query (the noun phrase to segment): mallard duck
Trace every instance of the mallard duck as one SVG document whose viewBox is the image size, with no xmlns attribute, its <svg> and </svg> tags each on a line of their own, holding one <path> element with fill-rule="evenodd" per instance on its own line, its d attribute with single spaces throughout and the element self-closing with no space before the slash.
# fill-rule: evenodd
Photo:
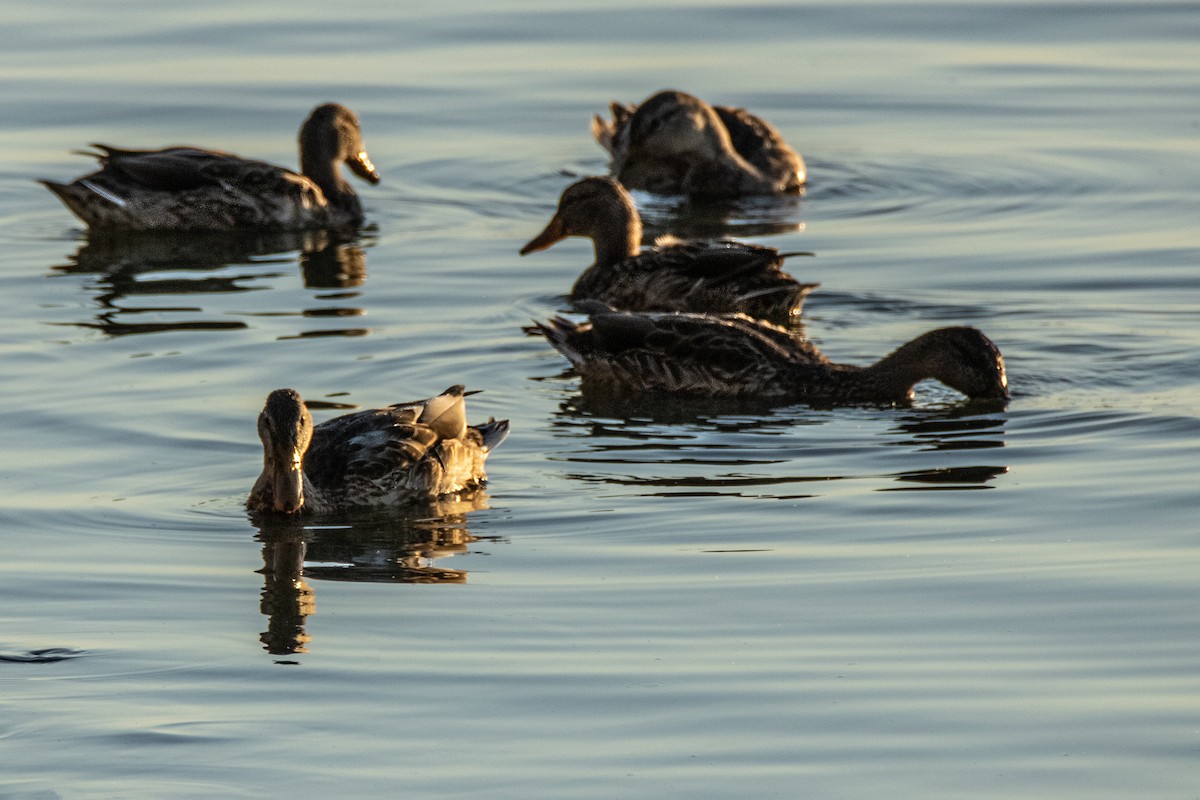
<svg viewBox="0 0 1200 800">
<path fill-rule="evenodd" d="M 341 176 L 340 166 L 343 162 L 359 177 L 375 185 L 381 179 L 364 148 L 358 118 L 349 109 L 337 104 L 317 105 L 300 129 L 299 140 L 301 174 L 264 162 L 244 159 L 227 152 L 189 147 L 170 147 L 159 150 L 130 150 L 95 144 L 96 152 L 84 153 L 96 157 L 102 168 L 69 184 L 40 180 L 78 217 L 92 229 L 153 230 L 173 231 L 260 228 L 296 230 L 313 228 L 358 226 L 364 220 L 361 204 L 351 185 Z"/>
<path fill-rule="evenodd" d="M 595 116 L 592 125 L 593 136 L 612 156 L 612 174 L 628 187 L 659 193 L 725 197 L 756 194 L 799 193 L 807 180 L 806 166 L 801 156 L 791 148 L 773 126 L 742 108 L 715 106 L 682 91 L 666 90 L 653 95 L 637 106 L 611 102 L 612 121 Z"/>
<path fill-rule="evenodd" d="M 486 482 L 485 459 L 508 435 L 509 421 L 492 419 L 478 426 L 467 426 L 463 386 L 456 384 L 434 398 L 348 414 L 314 426 L 312 418 L 300 395 L 292 389 L 277 389 L 269 395 L 257 423 L 264 450 L 264 467 L 247 500 L 248 510 L 293 513 L 302 511 L 320 513 L 351 507 L 400 505 L 478 488 Z"/>
<path fill-rule="evenodd" d="M 783 328 L 742 315 L 707 315 L 683 313 L 631 313 L 589 304 L 590 320 L 579 324 L 559 317 L 526 330 L 541 334 L 572 363 L 586 382 L 624 391 L 658 391 L 710 398 L 723 397 L 821 404 L 904 404 L 912 401 L 914 384 L 931 377 L 972 398 L 1005 400 L 1009 397 L 1003 355 L 983 333 L 972 327 L 941 328 L 923 334 L 872 365 L 864 367 L 833 363 L 810 342 L 793 336 Z"/>
<path fill-rule="evenodd" d="M 685 242 L 666 237 L 652 249 L 641 250 L 642 226 L 634 201 L 620 183 L 608 177 L 589 177 L 574 183 L 563 191 L 556 212 L 544 230 L 519 251 L 523 255 L 547 248 L 568 236 L 582 236 L 593 240 L 596 261 L 576 280 L 569 297 L 574 302 L 593 298 L 625 310 L 744 312 L 752 316 L 781 321 L 799 314 L 805 296 L 819 284 L 802 284 L 781 269 L 784 258 L 798 253 L 780 253 L 776 248 L 727 240 L 708 242 Z"/>
</svg>

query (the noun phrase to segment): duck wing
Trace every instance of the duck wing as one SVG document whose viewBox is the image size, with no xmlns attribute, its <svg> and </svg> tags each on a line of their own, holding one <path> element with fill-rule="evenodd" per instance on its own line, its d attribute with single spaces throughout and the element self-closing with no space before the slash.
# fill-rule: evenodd
<svg viewBox="0 0 1200 800">
<path fill-rule="evenodd" d="M 598 308 L 599 304 L 592 303 L 590 321 L 578 325 L 560 317 L 533 327 L 570 360 L 584 379 L 626 389 L 676 392 L 713 397 L 747 396 L 770 397 L 788 393 L 787 376 L 799 365 L 820 357 L 810 345 L 789 335 L 786 330 L 741 314 L 631 313 Z"/>
<path fill-rule="evenodd" d="M 786 141 L 777 129 L 765 120 L 741 108 L 726 106 L 713 106 L 714 110 L 729 134 L 734 150 L 764 176 L 781 181 L 779 189 L 783 191 L 797 191 L 806 181 L 806 168 L 802 158 Z"/>
<path fill-rule="evenodd" d="M 734 282 L 747 276 L 765 272 L 776 273 L 780 271 L 783 260 L 776 248 L 731 240 L 699 241 L 673 242 L 659 246 L 650 252 L 654 258 L 646 258 L 646 267 L 656 269 L 668 269 L 715 281 Z"/>
<path fill-rule="evenodd" d="M 628 149 L 628 124 L 636 109 L 636 105 L 618 103 L 614 101 L 610 103 L 611 121 L 605 120 L 599 115 L 594 115 L 592 123 L 592 133 L 597 142 L 614 158 L 623 158 Z"/>
<path fill-rule="evenodd" d="M 270 173 L 275 175 L 288 172 L 282 168 L 263 162 L 248 160 L 227 152 L 190 147 L 172 147 L 155 150 L 131 150 L 94 143 L 102 169 L 97 178 L 110 178 L 126 185 L 155 191 L 170 192 L 186 191 L 203 187 L 218 186 L 250 174 Z"/>
<path fill-rule="evenodd" d="M 324 492 L 336 492 L 348 484 L 358 481 L 379 482 L 392 473 L 411 469 L 425 458 L 441 439 L 433 428 L 418 422 L 419 406 L 394 406 L 388 408 L 368 410 L 332 419 L 315 427 L 312 442 L 304 459 L 304 470 L 307 478 Z"/>
<path fill-rule="evenodd" d="M 728 240 L 705 242 L 672 241 L 607 267 L 594 267 L 581 277 L 572 292 L 573 300 L 591 297 L 600 298 L 619 308 L 648 311 L 682 311 L 721 313 L 744 312 L 760 318 L 784 320 L 798 313 L 804 298 L 817 284 L 802 284 L 781 269 L 784 256 L 774 248 Z"/>
</svg>

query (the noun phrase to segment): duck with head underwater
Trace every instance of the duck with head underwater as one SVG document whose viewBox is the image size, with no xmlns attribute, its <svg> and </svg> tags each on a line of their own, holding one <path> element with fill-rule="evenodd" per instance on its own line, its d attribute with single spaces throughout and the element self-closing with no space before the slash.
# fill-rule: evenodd
<svg viewBox="0 0 1200 800">
<path fill-rule="evenodd" d="M 260 161 L 245 159 L 224 151 L 178 146 L 155 150 L 126 149 L 94 144 L 100 169 L 66 184 L 46 180 L 40 181 L 93 231 L 183 231 L 253 229 L 295 230 L 359 226 L 364 218 L 360 199 L 340 172 L 343 162 L 355 174 L 373 185 L 381 180 L 364 147 L 358 117 L 343 105 L 331 103 L 317 106 L 303 124 L 299 135 L 300 173 Z"/>
<path fill-rule="evenodd" d="M 580 324 L 559 317 L 526 329 L 543 336 L 572 363 L 587 385 L 619 391 L 661 392 L 707 398 L 738 398 L 819 405 L 906 405 L 912 401 L 914 384 L 931 377 L 973 399 L 1006 402 L 1010 396 L 1003 357 L 996 345 L 973 327 L 950 327 L 928 331 L 868 367 L 833 363 L 812 344 L 775 325 L 739 314 L 721 315 L 620 312 L 596 302 L 583 303 L 591 318 Z"/>
</svg>

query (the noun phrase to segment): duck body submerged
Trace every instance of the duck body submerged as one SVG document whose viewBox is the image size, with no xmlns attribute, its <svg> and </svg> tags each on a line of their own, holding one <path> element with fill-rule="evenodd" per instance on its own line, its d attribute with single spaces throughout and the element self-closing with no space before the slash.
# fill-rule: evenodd
<svg viewBox="0 0 1200 800">
<path fill-rule="evenodd" d="M 300 131 L 301 174 L 262 161 L 248 160 L 227 152 L 193 147 L 173 147 L 144 151 L 93 144 L 101 168 L 68 184 L 40 181 L 92 230 L 163 231 L 258 229 L 295 230 L 357 226 L 364 221 L 360 199 L 341 175 L 340 166 L 343 162 L 358 176 L 373 184 L 381 180 L 364 148 L 357 117 L 346 107 L 329 103 L 315 108 Z"/>
<path fill-rule="evenodd" d="M 676 90 L 663 90 L 638 105 L 611 103 L 612 120 L 594 117 L 591 130 L 598 143 L 610 153 L 612 174 L 628 187 L 664 194 L 681 194 L 716 197 L 801 192 L 808 175 L 803 159 L 768 122 L 742 108 L 711 105 L 696 97 Z"/>
<path fill-rule="evenodd" d="M 803 284 L 781 269 L 785 258 L 796 253 L 781 253 L 775 248 L 730 240 L 684 241 L 665 236 L 649 249 L 641 249 L 642 225 L 634 201 L 620 183 L 608 177 L 588 177 L 564 189 L 557 210 L 544 230 L 520 250 L 522 255 L 547 248 L 568 236 L 582 236 L 593 240 L 596 261 L 577 278 L 569 297 L 573 303 L 595 299 L 621 309 L 640 311 L 742 312 L 758 318 L 785 321 L 800 314 L 804 298 L 818 284 Z"/>
<path fill-rule="evenodd" d="M 259 418 L 259 433 L 264 445 L 264 469 L 248 496 L 247 508 L 252 511 L 321 513 L 356 507 L 399 506 L 481 488 L 486 482 L 485 459 L 505 439 L 509 429 L 508 420 L 493 420 L 472 427 L 466 424 L 463 386 L 453 386 L 434 398 L 348 414 L 315 426 L 299 394 L 289 388 L 271 392 Z"/>
<path fill-rule="evenodd" d="M 1003 359 L 996 346 L 979 331 L 969 327 L 942 328 L 924 334 L 868 367 L 832 363 L 809 341 L 795 337 L 783 328 L 742 315 L 620 312 L 592 305 L 589 321 L 577 324 L 559 317 L 529 329 L 542 335 L 572 363 L 586 383 L 620 391 L 655 391 L 709 398 L 747 398 L 828 405 L 889 405 L 910 403 L 914 384 L 929 377 L 936 379 L 972 398 L 1005 400 L 1009 397 Z"/>
</svg>

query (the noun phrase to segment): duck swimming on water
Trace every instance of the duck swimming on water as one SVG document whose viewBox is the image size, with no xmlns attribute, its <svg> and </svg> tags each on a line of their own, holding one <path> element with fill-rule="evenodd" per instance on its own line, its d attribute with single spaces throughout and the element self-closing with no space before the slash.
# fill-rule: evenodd
<svg viewBox="0 0 1200 800">
<path fill-rule="evenodd" d="M 931 377 L 974 399 L 1008 400 L 1009 394 L 1003 357 L 997 347 L 979 330 L 969 327 L 942 328 L 925 333 L 871 365 L 864 367 L 833 363 L 810 342 L 791 335 L 786 329 L 739 314 L 721 315 L 621 312 L 588 302 L 589 321 L 577 324 L 559 317 L 526 330 L 541 334 L 570 361 L 586 382 L 622 391 L 657 391 L 709 398 L 745 398 L 831 405 L 903 405 L 912 401 L 914 384 Z"/>
<path fill-rule="evenodd" d="M 727 240 L 708 242 L 687 242 L 665 237 L 654 247 L 642 251 L 642 224 L 634 201 L 620 183 L 608 177 L 589 177 L 574 183 L 563 191 L 556 212 L 544 230 L 521 249 L 522 255 L 548 248 L 565 237 L 578 236 L 592 239 L 596 260 L 576 281 L 569 296 L 573 302 L 594 299 L 622 309 L 646 311 L 743 312 L 752 316 L 782 322 L 799 315 L 805 296 L 819 284 L 803 284 L 781 269 L 784 258 L 801 253 L 780 253 L 776 248 Z"/>
<path fill-rule="evenodd" d="M 682 91 L 666 90 L 656 93 L 637 106 L 611 102 L 612 121 L 595 116 L 591 129 L 598 143 L 611 154 L 611 174 L 628 187 L 659 193 L 717 197 L 800 192 L 808 179 L 804 160 L 768 122 L 741 108 L 713 105 Z"/>
<path fill-rule="evenodd" d="M 376 184 L 381 180 L 364 147 L 358 117 L 346 107 L 331 103 L 317 106 L 304 123 L 299 134 L 300 174 L 268 163 L 241 158 L 228 152 L 190 147 L 170 147 L 158 150 L 133 150 L 93 144 L 101 168 L 68 184 L 40 180 L 77 216 L 93 230 L 148 230 L 171 231 L 250 229 L 298 230 L 315 228 L 359 226 L 365 217 L 358 197 L 341 173 L 341 163 L 366 182 Z"/>
<path fill-rule="evenodd" d="M 486 482 L 485 459 L 508 435 L 509 421 L 491 419 L 478 426 L 467 426 L 464 398 L 470 393 L 457 384 L 434 398 L 348 414 L 316 425 L 299 394 L 291 389 L 276 389 L 268 397 L 257 422 L 264 450 L 264 467 L 246 502 L 248 510 L 288 513 L 307 512 L 322 513 L 351 507 L 392 506 L 427 500 L 481 487 Z"/>
</svg>

